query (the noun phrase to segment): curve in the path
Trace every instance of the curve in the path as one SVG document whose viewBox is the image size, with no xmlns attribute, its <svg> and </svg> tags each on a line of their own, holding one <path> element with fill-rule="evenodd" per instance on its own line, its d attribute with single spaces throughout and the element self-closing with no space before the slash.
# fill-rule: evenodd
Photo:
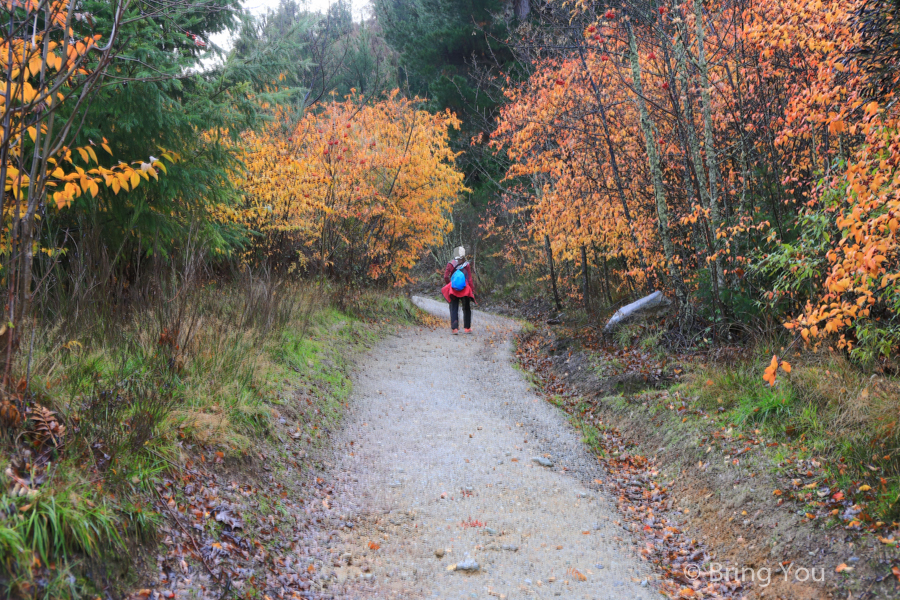
<svg viewBox="0 0 900 600">
<path fill-rule="evenodd" d="M 342 535 L 340 566 L 336 567 L 338 581 L 331 591 L 335 598 L 492 598 L 639 599 L 660 597 L 647 580 L 650 569 L 632 552 L 633 544 L 621 527 L 612 501 L 588 483 L 606 476 L 561 412 L 539 398 L 512 363 L 511 338 L 518 326 L 515 321 L 475 311 L 473 335 L 450 336 L 449 329 L 408 328 L 380 343 L 363 361 L 355 378 L 351 412 L 336 442 L 336 509 L 361 518 L 358 527 Z M 446 319 L 447 304 L 416 297 L 417 306 Z M 477 571 L 447 570 L 468 560 L 478 563 Z M 546 459 L 552 466 L 542 466 L 533 459 Z"/>
</svg>

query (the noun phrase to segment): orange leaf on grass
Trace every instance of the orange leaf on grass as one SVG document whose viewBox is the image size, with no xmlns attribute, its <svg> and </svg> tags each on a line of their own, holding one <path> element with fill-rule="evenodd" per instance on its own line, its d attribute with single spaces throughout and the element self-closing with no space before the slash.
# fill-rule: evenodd
<svg viewBox="0 0 900 600">
<path fill-rule="evenodd" d="M 770 386 L 773 386 L 776 378 L 776 373 L 778 366 L 778 360 L 777 356 L 773 355 L 772 359 L 769 365 L 764 372 L 763 379 L 768 382 Z"/>
</svg>

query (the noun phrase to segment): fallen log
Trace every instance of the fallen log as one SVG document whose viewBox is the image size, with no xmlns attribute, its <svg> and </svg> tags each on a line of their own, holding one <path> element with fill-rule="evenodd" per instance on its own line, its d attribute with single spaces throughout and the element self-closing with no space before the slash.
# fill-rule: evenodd
<svg viewBox="0 0 900 600">
<path fill-rule="evenodd" d="M 667 312 L 673 302 L 664 296 L 661 291 L 656 291 L 651 294 L 627 305 L 619 309 L 609 320 L 604 328 L 604 332 L 610 333 L 622 325 L 629 322 L 659 316 Z"/>
</svg>

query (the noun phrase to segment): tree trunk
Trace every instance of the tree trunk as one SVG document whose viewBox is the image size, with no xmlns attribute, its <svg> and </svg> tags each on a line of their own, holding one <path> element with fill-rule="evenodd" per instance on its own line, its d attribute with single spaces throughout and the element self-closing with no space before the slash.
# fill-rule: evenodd
<svg viewBox="0 0 900 600">
<path fill-rule="evenodd" d="M 641 268 L 646 271 L 646 265 L 637 235 L 635 231 L 627 201 L 623 184 L 619 170 L 615 146 L 612 141 L 606 116 L 606 109 L 599 89 L 588 67 L 584 54 L 584 47 L 579 43 L 578 47 L 579 55 L 584 71 L 587 76 L 596 100 L 609 156 L 609 163 L 613 173 L 614 182 L 623 208 L 623 212 L 633 240 Z"/>
<path fill-rule="evenodd" d="M 705 32 L 703 20 L 702 0 L 694 0 L 695 21 L 698 49 L 698 58 L 701 83 L 701 96 L 705 143 L 706 160 L 709 180 L 709 206 L 714 248 L 718 249 L 718 235 L 722 222 L 718 204 L 718 163 L 711 112 L 711 100 L 709 89 L 708 65 L 705 52 Z M 716 255 L 716 268 L 717 280 L 720 288 L 724 286 L 724 276 L 722 262 L 722 258 Z"/>
<path fill-rule="evenodd" d="M 680 305 L 685 303 L 684 288 L 679 271 L 674 260 L 674 252 L 668 225 L 668 213 L 659 156 L 657 149 L 656 133 L 654 125 L 650 119 L 642 89 L 641 72 L 634 33 L 630 22 L 626 21 L 629 38 L 629 50 L 633 83 L 639 115 L 640 126 L 645 139 L 646 148 L 653 186 L 659 225 L 659 231 L 664 251 L 668 273 Z"/>
<path fill-rule="evenodd" d="M 552 293 L 554 298 L 556 309 L 559 311 L 563 310 L 558 293 L 555 270 L 554 266 L 552 249 L 549 235 L 545 234 L 544 239 L 550 277 Z"/>
<path fill-rule="evenodd" d="M 694 122 L 694 116 L 691 95 L 689 91 L 689 75 L 686 62 L 687 50 L 679 38 L 676 47 L 676 60 L 679 73 L 679 84 L 685 95 L 685 102 L 682 116 L 684 120 L 689 150 L 689 157 L 697 183 L 701 205 L 709 211 L 712 228 L 714 232 L 718 229 L 718 206 L 714 213 L 705 169 Z M 717 243 L 714 233 L 711 238 L 707 238 L 708 255 L 716 257 L 712 267 L 715 281 L 713 286 L 714 290 L 719 288 L 718 282 L 724 278 L 719 259 L 716 253 Z M 719 302 L 718 292 L 714 291 L 717 303 Z"/>
<path fill-rule="evenodd" d="M 514 0 L 514 11 L 515 15 L 518 20 L 523 20 L 527 18 L 530 12 L 530 0 Z"/>
<path fill-rule="evenodd" d="M 583 242 L 580 249 L 582 262 L 583 286 L 583 292 L 585 309 L 588 313 L 590 310 L 589 280 L 589 274 L 587 258 L 586 247 Z"/>
<path fill-rule="evenodd" d="M 605 284 L 605 289 L 608 303 L 611 307 L 613 303 L 612 299 L 608 268 L 608 258 L 604 255 L 603 261 L 603 265 Z"/>
</svg>

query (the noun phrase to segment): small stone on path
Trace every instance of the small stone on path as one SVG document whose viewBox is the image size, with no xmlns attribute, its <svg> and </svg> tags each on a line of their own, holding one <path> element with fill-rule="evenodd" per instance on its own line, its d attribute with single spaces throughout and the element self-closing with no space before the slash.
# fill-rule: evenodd
<svg viewBox="0 0 900 600">
<path fill-rule="evenodd" d="M 456 564 L 455 571 L 460 571 L 473 572 L 479 570 L 480 567 L 478 563 L 472 559 L 468 559 Z"/>
<path fill-rule="evenodd" d="M 554 463 L 550 460 L 544 457 L 535 457 L 531 460 L 535 463 L 541 466 L 548 467 L 552 467 Z"/>
</svg>

